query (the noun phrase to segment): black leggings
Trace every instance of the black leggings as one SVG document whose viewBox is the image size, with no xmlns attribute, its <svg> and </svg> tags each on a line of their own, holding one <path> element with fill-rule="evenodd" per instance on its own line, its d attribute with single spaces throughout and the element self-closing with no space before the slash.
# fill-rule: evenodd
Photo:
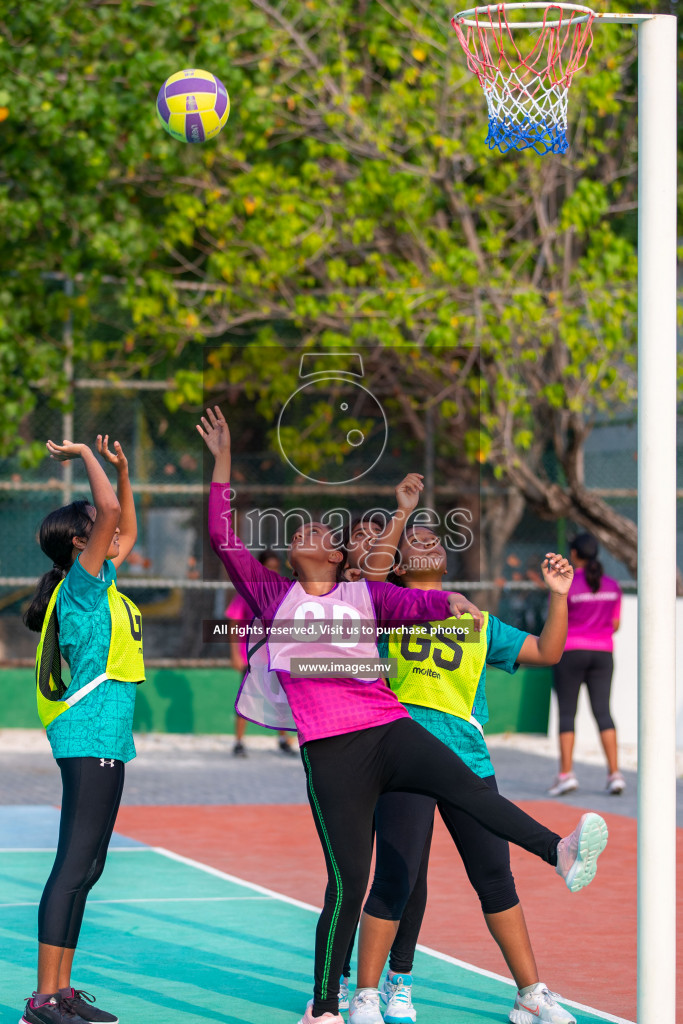
<svg viewBox="0 0 683 1024">
<path fill-rule="evenodd" d="M 88 894 L 102 873 L 123 790 L 125 767 L 123 761 L 91 757 L 57 758 L 62 775 L 63 793 L 58 846 L 54 864 L 42 896 L 39 908 L 39 942 L 68 949 L 76 949 Z"/>
<path fill-rule="evenodd" d="M 401 922 L 390 951 L 389 967 L 396 973 L 410 975 L 427 901 L 427 878 L 436 799 L 415 794 L 386 792 L 378 802 L 375 814 L 376 838 L 376 864 L 372 886 L 363 910 L 369 916 Z M 445 805 L 439 805 L 439 810 L 462 859 L 471 885 L 477 893 L 484 914 L 496 914 L 510 909 L 519 903 L 511 868 L 508 843 L 489 832 L 468 814 Z M 351 947 L 342 971 L 346 976 L 350 973 Z M 483 780 L 497 792 L 495 775 Z"/>
<path fill-rule="evenodd" d="M 379 798 L 376 815 L 376 862 L 374 879 L 364 910 L 370 916 L 401 921 L 390 954 L 390 968 L 397 973 L 410 974 L 427 900 L 427 874 L 436 800 L 412 794 L 388 793 Z M 519 903 L 511 868 L 508 843 L 488 831 L 468 814 L 449 805 L 439 805 L 439 811 L 461 857 L 471 885 L 478 894 L 483 914 L 496 914 L 510 909 Z M 497 792 L 495 776 L 483 780 Z"/>
<path fill-rule="evenodd" d="M 614 723 L 610 713 L 610 695 L 613 670 L 613 654 L 608 651 L 570 650 L 564 652 L 560 661 L 553 669 L 554 685 L 558 697 L 559 719 L 559 732 L 574 732 L 574 724 L 581 684 L 585 682 L 587 687 L 594 717 L 600 731 L 614 729 Z"/>
<path fill-rule="evenodd" d="M 305 743 L 301 752 L 306 771 L 309 800 L 326 861 L 328 880 L 323 908 L 316 930 L 314 996 L 313 1013 L 338 1012 L 339 979 L 367 887 L 372 851 L 373 816 L 379 796 L 385 792 L 415 792 L 434 797 L 449 810 L 464 810 L 494 834 L 516 843 L 551 864 L 556 864 L 556 849 L 560 838 L 503 797 L 472 772 L 459 757 L 412 719 L 404 718 L 387 725 Z"/>
</svg>

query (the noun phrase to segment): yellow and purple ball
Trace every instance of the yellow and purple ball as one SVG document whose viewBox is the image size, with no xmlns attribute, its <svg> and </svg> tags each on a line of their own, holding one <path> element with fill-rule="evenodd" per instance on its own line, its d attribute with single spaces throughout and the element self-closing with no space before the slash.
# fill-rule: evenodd
<svg viewBox="0 0 683 1024">
<path fill-rule="evenodd" d="M 162 86 L 157 96 L 157 114 L 164 129 L 177 140 L 192 143 L 203 142 L 216 136 L 226 124 L 230 110 L 230 101 L 226 88 L 218 78 L 209 72 L 198 69 L 186 69 L 170 76 Z"/>
</svg>

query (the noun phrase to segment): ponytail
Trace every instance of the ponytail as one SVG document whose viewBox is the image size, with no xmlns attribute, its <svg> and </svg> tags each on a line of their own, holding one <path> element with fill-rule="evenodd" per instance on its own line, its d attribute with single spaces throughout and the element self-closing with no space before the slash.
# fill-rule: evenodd
<svg viewBox="0 0 683 1024">
<path fill-rule="evenodd" d="M 41 549 L 53 562 L 52 568 L 42 576 L 38 582 L 32 601 L 23 617 L 24 624 L 32 631 L 41 632 L 47 607 L 57 585 L 65 577 L 71 566 L 73 555 L 73 537 L 88 537 L 93 521 L 88 512 L 91 504 L 85 500 L 79 500 L 50 513 L 40 525 L 39 540 Z"/>
<path fill-rule="evenodd" d="M 595 594 L 599 591 L 604 570 L 602 564 L 597 558 L 598 550 L 598 543 L 594 536 L 588 533 L 584 533 L 577 536 L 571 543 L 571 547 L 579 558 L 585 562 L 584 571 L 586 582 L 590 590 Z"/>
<path fill-rule="evenodd" d="M 594 558 L 588 561 L 584 569 L 586 582 L 592 592 L 596 593 L 599 591 L 603 574 L 603 567 L 600 561 Z"/>
<path fill-rule="evenodd" d="M 65 571 L 53 564 L 53 567 L 39 579 L 31 604 L 23 616 L 24 623 L 30 630 L 40 633 L 43 625 L 45 613 L 53 593 L 58 584 L 65 576 Z"/>
</svg>

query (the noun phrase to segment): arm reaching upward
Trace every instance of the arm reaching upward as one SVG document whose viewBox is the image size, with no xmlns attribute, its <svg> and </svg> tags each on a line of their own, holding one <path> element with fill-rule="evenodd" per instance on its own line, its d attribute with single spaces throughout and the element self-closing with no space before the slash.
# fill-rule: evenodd
<svg viewBox="0 0 683 1024">
<path fill-rule="evenodd" d="M 231 441 L 228 425 L 219 407 L 215 406 L 213 410 L 207 409 L 197 430 L 214 457 L 215 462 L 209 499 L 208 517 L 211 546 L 223 563 L 236 590 L 245 600 L 255 615 L 260 615 L 269 604 L 289 588 L 290 583 L 277 573 L 266 568 L 248 550 L 234 532 L 232 518 L 230 477 L 231 469 Z"/>
<path fill-rule="evenodd" d="M 231 475 L 231 440 L 229 428 L 220 408 L 216 405 L 213 410 L 207 407 L 206 416 L 201 416 L 201 425 L 197 424 L 197 430 L 211 452 L 214 456 L 215 460 L 214 470 L 212 478 L 212 483 L 228 483 Z"/>
<path fill-rule="evenodd" d="M 373 542 L 367 553 L 362 557 L 360 566 L 365 579 L 383 582 L 394 566 L 395 554 L 410 515 L 417 505 L 420 494 L 424 487 L 422 474 L 410 473 L 397 486 L 395 491 L 398 508 L 382 532 Z"/>
<path fill-rule="evenodd" d="M 119 521 L 119 554 L 112 560 L 116 569 L 123 563 L 134 546 L 137 538 L 137 520 L 134 500 L 128 472 L 128 463 L 119 441 L 114 442 L 114 451 L 109 450 L 109 435 L 97 435 L 97 451 L 107 461 L 115 466 L 117 474 L 117 496 L 121 509 Z"/>
<path fill-rule="evenodd" d="M 67 461 L 82 457 L 88 477 L 96 513 L 92 528 L 87 538 L 74 537 L 74 546 L 80 550 L 79 559 L 82 567 L 93 576 L 98 576 L 109 550 L 118 534 L 118 526 L 121 509 L 117 498 L 104 470 L 91 450 L 87 445 L 64 440 L 60 446 L 48 439 L 46 446 L 51 457 L 57 461 Z"/>
</svg>

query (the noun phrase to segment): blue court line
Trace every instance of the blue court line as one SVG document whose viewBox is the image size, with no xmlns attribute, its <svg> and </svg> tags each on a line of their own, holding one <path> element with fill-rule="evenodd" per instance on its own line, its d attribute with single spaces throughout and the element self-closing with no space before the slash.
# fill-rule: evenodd
<svg viewBox="0 0 683 1024">
<path fill-rule="evenodd" d="M 53 849 L 56 845 L 59 832 L 60 810 L 52 805 L 0 805 L 0 849 Z M 110 848 L 139 847 L 144 849 L 144 844 L 116 832 L 112 836 Z"/>
</svg>

